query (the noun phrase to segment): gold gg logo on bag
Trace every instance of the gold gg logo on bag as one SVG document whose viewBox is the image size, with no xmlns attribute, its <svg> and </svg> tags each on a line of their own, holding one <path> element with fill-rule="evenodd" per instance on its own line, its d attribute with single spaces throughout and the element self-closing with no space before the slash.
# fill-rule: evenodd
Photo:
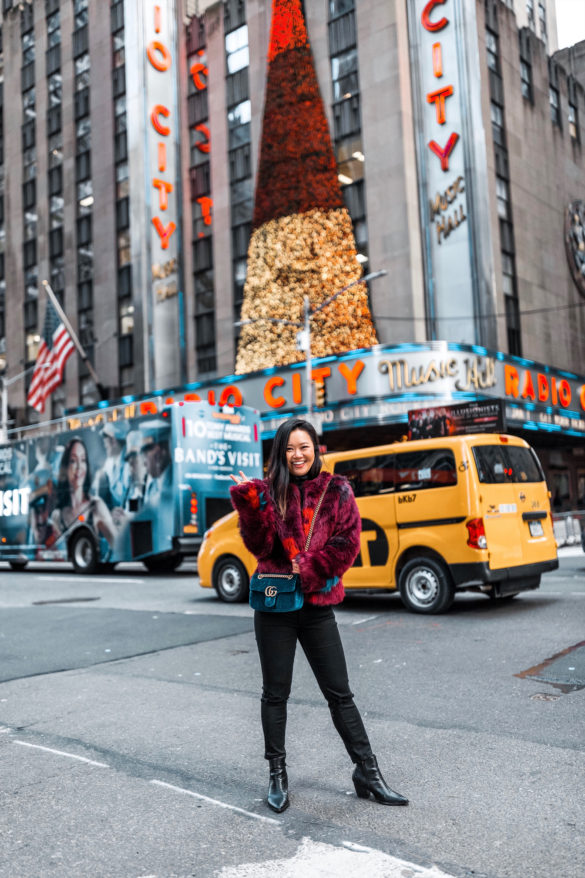
<svg viewBox="0 0 585 878">
<path fill-rule="evenodd" d="M 267 597 L 272 597 L 276 596 L 278 592 L 276 587 L 272 585 L 266 587 L 265 592 L 264 592 Z"/>
</svg>

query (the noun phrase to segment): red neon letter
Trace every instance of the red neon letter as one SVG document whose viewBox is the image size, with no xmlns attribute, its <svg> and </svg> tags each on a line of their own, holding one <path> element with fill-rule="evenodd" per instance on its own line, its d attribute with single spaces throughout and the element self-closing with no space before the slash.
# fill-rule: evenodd
<svg viewBox="0 0 585 878">
<path fill-rule="evenodd" d="M 585 385 L 583 385 L 580 389 L 580 401 L 581 407 L 585 412 Z"/>
<path fill-rule="evenodd" d="M 164 172 L 166 168 L 166 144 L 163 142 L 158 142 L 158 168 L 160 172 Z"/>
<path fill-rule="evenodd" d="M 357 379 L 365 367 L 365 364 L 358 359 L 351 369 L 344 363 L 338 364 L 338 370 L 345 379 L 347 384 L 347 392 L 351 395 L 357 394 Z"/>
<path fill-rule="evenodd" d="M 205 90 L 207 87 L 207 83 L 202 80 L 201 75 L 208 76 L 208 67 L 204 63 L 195 61 L 192 65 L 190 69 L 194 84 L 197 90 Z M 205 53 L 201 49 L 198 54 L 201 56 Z"/>
<path fill-rule="evenodd" d="M 159 217 L 154 217 L 152 221 L 161 239 L 161 245 L 162 249 L 168 249 L 169 240 L 176 228 L 175 223 L 171 221 L 165 228 L 162 223 Z"/>
<path fill-rule="evenodd" d="M 168 206 L 168 193 L 173 192 L 173 184 L 169 182 L 154 177 L 152 181 L 154 187 L 159 189 L 159 206 L 160 210 L 166 210 Z"/>
<path fill-rule="evenodd" d="M 449 171 L 449 157 L 455 146 L 460 136 L 455 132 L 453 132 L 443 150 L 434 140 L 429 142 L 429 147 L 439 158 L 441 162 L 441 167 L 443 171 Z"/>
<path fill-rule="evenodd" d="M 211 213 L 211 209 L 213 205 L 213 199 L 207 196 L 203 196 L 195 200 L 200 204 L 202 212 L 203 219 L 205 225 L 211 225 L 212 221 Z"/>
<path fill-rule="evenodd" d="M 537 373 L 537 377 L 538 397 L 539 401 L 544 402 L 548 399 L 549 393 L 549 388 L 547 379 L 545 375 L 541 373 Z"/>
<path fill-rule="evenodd" d="M 427 101 L 429 104 L 434 102 L 436 107 L 436 116 L 438 124 L 444 124 L 446 120 L 445 115 L 445 99 L 453 94 L 453 86 L 447 86 L 427 94 Z"/>
<path fill-rule="evenodd" d="M 559 383 L 558 390 L 559 398 L 562 406 L 567 407 L 571 404 L 571 389 L 569 384 L 566 379 L 562 379 Z"/>
<path fill-rule="evenodd" d="M 218 403 L 220 406 L 229 405 L 236 407 L 241 406 L 243 402 L 243 397 L 239 388 L 234 385 L 228 385 L 223 389 Z M 233 402 L 228 401 L 233 398 Z"/>
<path fill-rule="evenodd" d="M 164 72 L 170 68 L 172 61 L 171 55 L 167 47 L 158 40 L 152 40 L 147 47 L 147 57 L 153 67 L 160 72 Z M 159 58 L 156 53 L 158 53 L 163 57 Z"/>
<path fill-rule="evenodd" d="M 442 77 L 443 73 L 442 66 L 442 47 L 440 42 L 438 42 L 433 44 L 432 48 L 433 66 L 433 72 L 435 77 L 438 78 Z"/>
<path fill-rule="evenodd" d="M 519 393 L 518 384 L 519 386 L 519 375 L 516 368 L 505 363 L 504 369 L 505 373 L 505 394 L 517 398 Z"/>
<path fill-rule="evenodd" d="M 292 376 L 293 400 L 294 404 L 300 404 L 302 401 L 301 376 L 300 372 L 295 372 Z"/>
<path fill-rule="evenodd" d="M 169 127 L 161 124 L 158 117 L 163 116 L 167 119 L 170 115 L 170 111 L 163 105 L 155 105 L 150 116 L 151 122 L 156 131 L 163 136 L 168 136 L 171 130 Z"/>
<path fill-rule="evenodd" d="M 522 398 L 529 398 L 535 401 L 535 392 L 534 388 L 531 374 L 529 370 L 526 370 L 524 376 L 524 384 L 522 394 Z"/>
<path fill-rule="evenodd" d="M 197 142 L 195 145 L 198 150 L 207 155 L 210 151 L 210 133 L 208 128 L 204 124 L 200 124 L 195 126 L 195 130 L 203 134 L 205 138 L 205 140 L 201 142 Z"/>
<path fill-rule="evenodd" d="M 427 31 L 434 32 L 440 31 L 449 23 L 448 19 L 444 17 L 435 23 L 431 22 L 430 16 L 435 6 L 446 3 L 448 0 L 429 0 L 424 9 L 421 16 L 421 21 L 424 27 Z"/>
<path fill-rule="evenodd" d="M 283 396 L 274 397 L 272 393 L 273 388 L 284 385 L 286 381 L 282 377 L 275 375 L 268 379 L 264 388 L 264 398 L 267 404 L 273 408 L 278 408 L 284 405 L 287 402 Z"/>
</svg>

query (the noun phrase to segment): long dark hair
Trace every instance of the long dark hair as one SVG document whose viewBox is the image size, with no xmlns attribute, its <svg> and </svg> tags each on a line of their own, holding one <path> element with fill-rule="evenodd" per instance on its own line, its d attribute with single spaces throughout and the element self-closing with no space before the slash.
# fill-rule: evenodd
<svg viewBox="0 0 585 878">
<path fill-rule="evenodd" d="M 272 497 L 283 518 L 286 514 L 287 496 L 290 479 L 290 474 L 286 459 L 286 453 L 291 433 L 296 430 L 302 430 L 310 436 L 315 452 L 315 458 L 307 475 L 310 480 L 318 475 L 322 466 L 319 450 L 319 441 L 314 426 L 308 421 L 294 416 L 282 423 L 278 429 L 274 439 L 267 467 L 267 477 Z"/>
<path fill-rule="evenodd" d="M 64 508 L 71 505 L 71 499 L 70 488 L 67 476 L 67 471 L 72 450 L 75 444 L 79 444 L 83 447 L 86 457 L 86 473 L 83 485 L 84 496 L 88 498 L 91 485 L 91 479 L 87 447 L 84 441 L 78 436 L 73 436 L 67 444 L 64 450 L 60 461 L 59 468 L 57 491 L 57 504 L 58 508 Z"/>
</svg>

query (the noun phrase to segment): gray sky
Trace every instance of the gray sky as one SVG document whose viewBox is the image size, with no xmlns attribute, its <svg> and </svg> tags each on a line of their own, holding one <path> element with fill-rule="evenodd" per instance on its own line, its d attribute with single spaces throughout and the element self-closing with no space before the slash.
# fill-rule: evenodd
<svg viewBox="0 0 585 878">
<path fill-rule="evenodd" d="M 585 39 L 585 0 L 556 0 L 557 22 L 558 32 L 559 48 L 563 48 L 569 45 L 572 45 Z"/>
</svg>

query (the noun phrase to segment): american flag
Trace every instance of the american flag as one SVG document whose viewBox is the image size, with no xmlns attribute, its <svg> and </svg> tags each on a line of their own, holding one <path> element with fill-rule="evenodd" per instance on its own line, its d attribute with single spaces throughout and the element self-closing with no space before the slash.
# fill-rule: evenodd
<svg viewBox="0 0 585 878">
<path fill-rule="evenodd" d="M 66 361 L 75 349 L 72 339 L 59 316 L 50 298 L 47 302 L 43 331 L 27 399 L 28 404 L 40 413 L 44 412 L 46 399 L 62 381 Z"/>
</svg>

